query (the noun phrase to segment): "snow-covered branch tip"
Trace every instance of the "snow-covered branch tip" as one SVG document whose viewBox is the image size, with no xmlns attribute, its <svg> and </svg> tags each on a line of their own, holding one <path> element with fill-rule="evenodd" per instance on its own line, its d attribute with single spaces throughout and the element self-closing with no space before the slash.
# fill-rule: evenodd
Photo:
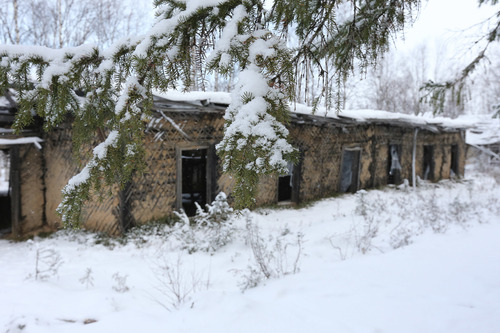
<svg viewBox="0 0 500 333">
<path fill-rule="evenodd" d="M 258 182 L 261 175 L 287 172 L 287 161 L 295 159 L 296 151 L 288 141 L 289 132 L 285 126 L 289 119 L 288 101 L 291 96 L 291 92 L 278 82 L 271 79 L 274 74 L 279 73 L 285 76 L 292 75 L 290 71 L 283 71 L 283 67 L 278 65 L 289 65 L 289 55 L 287 50 L 280 40 L 267 31 L 260 30 L 255 32 L 244 40 L 240 35 L 234 36 L 230 46 L 239 50 L 239 56 L 246 55 L 241 60 L 244 64 L 244 69 L 239 75 L 239 80 L 231 96 L 231 103 L 226 111 L 225 118 L 226 122 L 224 137 L 217 147 L 219 155 L 223 158 L 223 169 L 236 177 L 235 199 L 237 208 L 249 207 L 254 206 Z"/>
</svg>

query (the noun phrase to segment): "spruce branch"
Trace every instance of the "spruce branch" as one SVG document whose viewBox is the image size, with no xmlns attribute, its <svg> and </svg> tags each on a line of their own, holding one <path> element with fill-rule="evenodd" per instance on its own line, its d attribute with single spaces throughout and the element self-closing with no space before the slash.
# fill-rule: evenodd
<svg viewBox="0 0 500 333">
<path fill-rule="evenodd" d="M 18 91 L 19 110 L 14 128 L 19 129 L 33 121 L 33 112 L 44 118 L 46 131 L 69 119 L 73 123 L 75 151 L 87 151 L 90 141 L 98 145 L 83 159 L 86 163 L 81 172 L 70 180 L 63 192 L 64 196 L 59 209 L 66 227 L 79 227 L 83 205 L 98 194 L 103 186 L 124 185 L 143 165 L 145 120 L 153 106 L 153 90 L 165 91 L 182 83 L 186 89 L 197 81 L 192 70 L 213 71 L 224 75 L 240 69 L 239 80 L 226 113 L 225 135 L 218 148 L 225 170 L 236 177 L 235 193 L 239 207 L 253 206 L 259 177 L 286 171 L 287 162 L 296 160 L 297 151 L 290 145 L 286 126 L 290 118 L 289 101 L 293 100 L 296 91 L 294 73 L 297 65 L 306 60 L 316 64 L 328 85 L 339 80 L 330 80 L 327 68 L 330 61 L 335 67 L 335 73 L 345 78 L 353 68 L 356 58 L 364 65 L 372 64 L 387 47 L 390 35 L 402 27 L 409 16 L 409 12 L 421 0 L 401 0 L 351 1 L 355 15 L 351 19 L 337 24 L 334 17 L 341 1 L 312 0 L 308 1 L 276 0 L 271 11 L 265 12 L 263 0 L 208 0 L 203 2 L 186 0 L 154 0 L 158 10 L 156 23 L 144 36 L 125 40 L 104 51 L 87 45 L 57 50 L 42 47 L 0 46 L 0 88 L 5 89 L 12 83 Z M 280 33 L 294 25 L 302 47 L 289 49 Z M 323 90 L 324 95 L 330 97 L 328 90 Z"/>
</svg>

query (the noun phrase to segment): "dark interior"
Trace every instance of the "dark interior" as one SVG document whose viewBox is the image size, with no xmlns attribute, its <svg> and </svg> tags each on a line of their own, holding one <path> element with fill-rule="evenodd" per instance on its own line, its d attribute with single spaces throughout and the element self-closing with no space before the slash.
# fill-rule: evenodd
<svg viewBox="0 0 500 333">
<path fill-rule="evenodd" d="M 280 176 L 278 180 L 278 201 L 291 201 L 292 197 L 292 187 L 291 180 L 292 176 L 290 175 L 286 175 L 284 176 Z"/>
<path fill-rule="evenodd" d="M 10 232 L 11 226 L 11 199 L 9 191 L 7 187 L 6 189 L 0 191 L 0 235 L 4 233 Z M 0 161 L 0 168 L 3 168 L 3 172 L 0 172 L 0 177 L 9 176 L 9 171 L 8 165 L 2 164 L 6 161 Z M 9 150 L 2 150 L 2 157 L 9 159 Z"/>
<path fill-rule="evenodd" d="M 451 163 L 450 170 L 452 173 L 452 175 L 459 175 L 458 164 L 459 151 L 458 150 L 458 145 L 452 145 L 451 150 Z"/>
<path fill-rule="evenodd" d="M 204 208 L 206 204 L 207 184 L 207 149 L 196 149 L 192 150 L 182 150 L 182 207 L 188 216 L 192 216 L 196 214 L 196 207 L 195 202 Z"/>
<path fill-rule="evenodd" d="M 434 147 L 429 145 L 426 145 L 422 148 L 424 148 L 423 173 L 424 171 L 423 178 L 425 180 L 434 180 L 434 166 L 433 155 Z"/>
</svg>

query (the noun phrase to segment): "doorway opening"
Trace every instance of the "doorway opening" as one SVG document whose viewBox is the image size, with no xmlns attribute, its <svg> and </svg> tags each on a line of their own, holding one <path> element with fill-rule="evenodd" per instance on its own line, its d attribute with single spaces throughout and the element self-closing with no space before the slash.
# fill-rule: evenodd
<svg viewBox="0 0 500 333">
<path fill-rule="evenodd" d="M 293 172 L 294 166 L 292 162 L 288 162 L 287 166 L 288 172 L 287 174 L 281 175 L 279 176 L 278 181 L 278 202 L 291 202 L 292 200 L 293 186 Z"/>
<path fill-rule="evenodd" d="M 10 173 L 10 152 L 6 149 L 2 149 L 0 152 L 0 236 L 4 234 L 10 233 L 12 228 L 11 217 L 11 208 Z"/>
<path fill-rule="evenodd" d="M 431 145 L 424 145 L 423 150 L 423 179 L 426 180 L 434 180 L 434 147 Z"/>
<path fill-rule="evenodd" d="M 207 177 L 208 173 L 207 167 L 208 149 L 205 148 L 201 149 L 182 150 L 181 153 L 181 192 L 182 208 L 188 216 L 194 216 L 197 210 L 196 203 L 204 208 L 208 201 L 207 193 L 208 187 Z"/>
<path fill-rule="evenodd" d="M 358 190 L 359 182 L 360 158 L 361 148 L 355 148 L 353 149 L 344 149 L 342 158 L 341 173 L 340 184 L 339 189 L 341 193 L 349 192 L 354 193 Z"/>
<path fill-rule="evenodd" d="M 452 145 L 451 150 L 451 156 L 450 175 L 452 177 L 456 177 L 460 175 L 459 172 L 459 150 L 458 145 Z"/>
<path fill-rule="evenodd" d="M 389 144 L 388 154 L 388 184 L 392 184 L 397 185 L 401 184 L 401 166 L 400 162 L 401 150 L 401 145 L 393 144 Z"/>
</svg>

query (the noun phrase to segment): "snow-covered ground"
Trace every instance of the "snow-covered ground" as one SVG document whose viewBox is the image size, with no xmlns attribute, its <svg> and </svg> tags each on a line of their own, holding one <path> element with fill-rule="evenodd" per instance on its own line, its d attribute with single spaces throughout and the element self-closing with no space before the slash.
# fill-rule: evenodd
<svg viewBox="0 0 500 333">
<path fill-rule="evenodd" d="M 376 332 L 500 332 L 500 187 L 493 178 L 476 174 L 461 182 L 443 182 L 438 185 L 428 184 L 418 188 L 374 190 L 320 201 L 300 209 L 267 209 L 241 215 L 221 230 L 208 232 L 201 229 L 152 227 L 129 235 L 127 240 L 111 240 L 93 234 L 61 232 L 52 237 L 23 242 L 0 241 L 0 332 Z"/>
</svg>

